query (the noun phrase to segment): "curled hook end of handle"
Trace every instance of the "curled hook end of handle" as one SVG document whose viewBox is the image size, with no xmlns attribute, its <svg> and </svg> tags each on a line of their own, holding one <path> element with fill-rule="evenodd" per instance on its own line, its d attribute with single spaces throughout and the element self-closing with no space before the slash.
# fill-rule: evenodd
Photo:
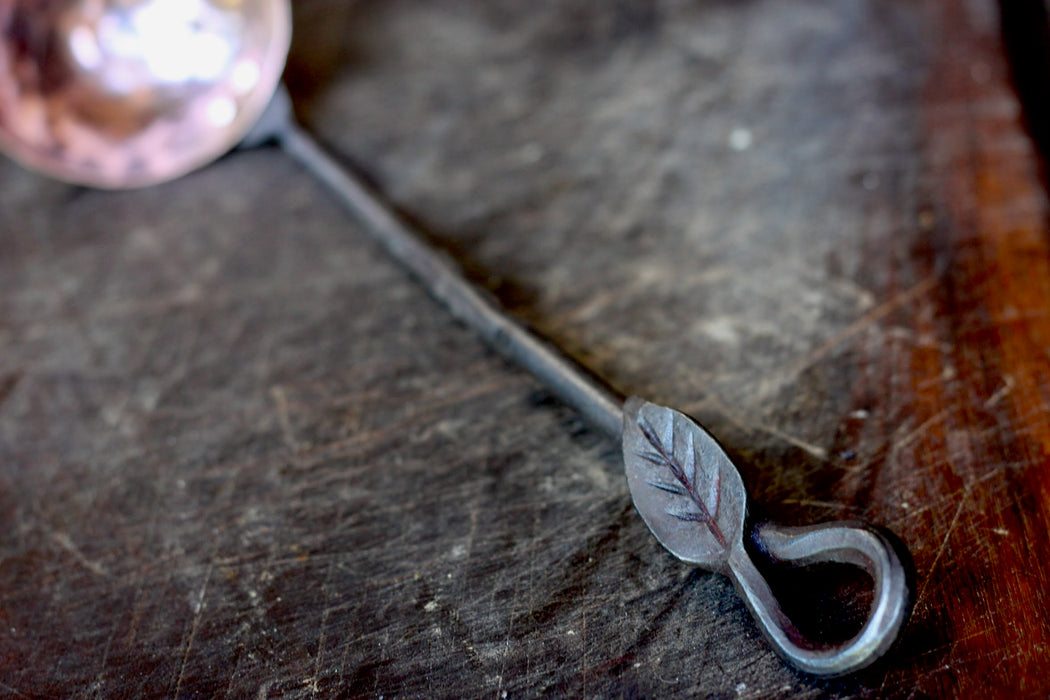
<svg viewBox="0 0 1050 700">
<path fill-rule="evenodd" d="M 786 528 L 760 523 L 750 533 L 757 548 L 776 562 L 799 566 L 824 562 L 852 564 L 868 571 L 874 582 L 874 604 L 860 633 L 842 645 L 822 648 L 807 641 L 783 611 L 770 587 L 743 546 L 747 530 L 747 496 L 740 474 L 714 438 L 685 414 L 632 397 L 623 406 L 623 451 L 627 482 L 636 508 L 655 537 L 676 556 L 684 561 L 729 575 L 771 643 L 787 661 L 804 672 L 823 677 L 841 676 L 863 669 L 884 655 L 895 641 L 911 609 L 912 571 L 907 551 L 890 535 L 865 524 L 841 522 L 800 528 Z"/>
<path fill-rule="evenodd" d="M 807 527 L 787 528 L 767 523 L 756 526 L 753 536 L 756 545 L 775 562 L 798 566 L 825 562 L 851 564 L 866 570 L 874 581 L 874 600 L 866 621 L 856 636 L 841 645 L 825 648 L 807 644 L 783 611 L 767 582 L 742 546 L 735 548 L 729 559 L 729 572 L 738 590 L 771 643 L 784 658 L 798 669 L 816 676 L 829 677 L 841 676 L 861 670 L 881 658 L 895 642 L 911 610 L 913 585 L 913 576 L 906 550 L 889 535 L 865 524 L 842 522 Z"/>
</svg>

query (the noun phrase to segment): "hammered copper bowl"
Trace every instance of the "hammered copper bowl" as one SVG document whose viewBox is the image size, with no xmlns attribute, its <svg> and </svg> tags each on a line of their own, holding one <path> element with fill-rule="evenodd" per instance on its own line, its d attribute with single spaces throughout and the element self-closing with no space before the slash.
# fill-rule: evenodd
<svg viewBox="0 0 1050 700">
<path fill-rule="evenodd" d="M 141 187 L 178 177 L 211 161 L 234 146 L 260 117 L 279 81 L 290 41 L 291 21 L 288 0 L 8 0 L 0 3 L 0 148 L 27 167 L 65 181 L 103 188 Z"/>
</svg>

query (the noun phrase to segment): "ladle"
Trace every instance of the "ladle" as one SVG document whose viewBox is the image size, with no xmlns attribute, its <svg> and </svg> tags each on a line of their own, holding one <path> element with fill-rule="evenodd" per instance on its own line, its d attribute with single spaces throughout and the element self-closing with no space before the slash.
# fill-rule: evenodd
<svg viewBox="0 0 1050 700">
<path fill-rule="evenodd" d="M 910 610 L 912 585 L 904 549 L 891 535 L 863 523 L 839 522 L 794 529 L 749 521 L 745 489 L 738 472 L 712 436 L 685 415 L 634 397 L 624 401 L 507 315 L 497 304 L 463 279 L 455 264 L 406 227 L 376 196 L 337 163 L 294 123 L 287 93 L 278 84 L 290 40 L 290 7 L 285 0 L 7 0 L 0 7 L 0 147 L 26 166 L 65 181 L 103 188 L 139 187 L 170 180 L 205 165 L 240 142 L 247 146 L 274 142 L 325 184 L 361 226 L 434 296 L 497 351 L 533 374 L 560 400 L 576 408 L 591 425 L 622 443 L 628 486 L 638 512 L 659 541 L 682 560 L 729 576 L 775 649 L 796 668 L 818 676 L 837 676 L 865 668 L 885 653 L 896 638 Z M 751 557 L 755 551 L 776 563 L 803 565 L 828 561 L 862 566 L 873 578 L 875 602 L 859 634 L 841 645 L 822 647 L 805 638 L 785 614 Z"/>
</svg>

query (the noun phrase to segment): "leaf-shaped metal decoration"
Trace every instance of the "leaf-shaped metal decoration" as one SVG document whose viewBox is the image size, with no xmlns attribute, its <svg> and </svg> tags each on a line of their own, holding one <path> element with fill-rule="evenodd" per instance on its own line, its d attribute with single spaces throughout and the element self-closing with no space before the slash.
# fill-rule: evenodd
<svg viewBox="0 0 1050 700">
<path fill-rule="evenodd" d="M 704 430 L 682 413 L 633 397 L 624 404 L 623 450 L 628 485 L 636 508 L 656 538 L 677 557 L 709 569 L 724 571 L 731 552 L 742 541 L 746 506 L 746 491 L 738 472 L 716 441 Z"/>
<path fill-rule="evenodd" d="M 632 397 L 623 406 L 623 451 L 628 485 L 636 508 L 656 538 L 676 556 L 688 562 L 728 575 L 769 640 L 779 653 L 799 669 L 819 676 L 836 676 L 862 669 L 883 655 L 893 643 L 910 609 L 911 581 L 893 543 L 877 530 L 857 523 L 831 523 L 805 528 L 780 528 L 766 522 L 749 535 L 755 546 L 774 561 L 804 565 L 823 561 L 854 564 L 868 570 L 875 584 L 874 604 L 860 633 L 845 643 L 824 649 L 810 644 L 788 618 L 745 547 L 746 492 L 739 473 L 713 437 L 682 413 Z"/>
</svg>

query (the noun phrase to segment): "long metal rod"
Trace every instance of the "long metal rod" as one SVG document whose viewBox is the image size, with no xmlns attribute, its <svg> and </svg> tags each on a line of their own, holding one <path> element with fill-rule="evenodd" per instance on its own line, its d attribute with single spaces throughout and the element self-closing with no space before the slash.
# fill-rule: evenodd
<svg viewBox="0 0 1050 700">
<path fill-rule="evenodd" d="M 485 342 L 503 356 L 531 373 L 561 401 L 574 408 L 593 426 L 616 440 L 620 439 L 622 431 L 622 400 L 576 364 L 528 331 L 518 322 L 506 314 L 499 305 L 468 282 L 451 259 L 426 243 L 403 223 L 362 183 L 337 162 L 292 120 L 288 119 L 275 134 L 280 147 L 329 189 L 355 220 L 436 299 L 448 309 L 453 316 L 477 332 Z"/>
</svg>

